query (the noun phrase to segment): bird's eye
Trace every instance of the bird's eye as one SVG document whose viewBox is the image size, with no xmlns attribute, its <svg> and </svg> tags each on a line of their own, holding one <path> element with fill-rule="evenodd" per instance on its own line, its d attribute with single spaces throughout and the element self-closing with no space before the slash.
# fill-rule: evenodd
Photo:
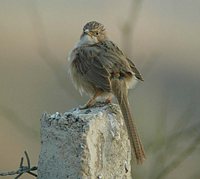
<svg viewBox="0 0 200 179">
<path fill-rule="evenodd" d="M 94 34 L 99 35 L 99 33 L 97 32 Z"/>
</svg>

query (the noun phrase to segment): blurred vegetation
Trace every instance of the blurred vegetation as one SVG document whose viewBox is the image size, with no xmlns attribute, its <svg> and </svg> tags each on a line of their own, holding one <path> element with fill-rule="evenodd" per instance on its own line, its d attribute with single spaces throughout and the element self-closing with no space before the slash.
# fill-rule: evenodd
<svg viewBox="0 0 200 179">
<path fill-rule="evenodd" d="M 148 1 L 144 0 L 110 1 L 71 1 L 37 1 L 33 0 L 27 1 L 23 0 L 17 1 L 0 1 L 0 37 L 1 41 L 0 48 L 0 79 L 1 83 L 0 94 L 0 138 L 1 142 L 0 159 L 0 169 L 6 171 L 17 167 L 19 157 L 25 148 L 31 155 L 32 163 L 36 165 L 40 148 L 39 129 L 39 118 L 44 111 L 53 112 L 63 112 L 86 102 L 87 96 L 81 97 L 72 85 L 67 73 L 67 55 L 78 40 L 83 26 L 87 21 L 94 20 L 102 22 L 108 28 L 108 34 L 124 51 L 134 62 L 144 76 L 144 83 L 139 83 L 134 92 L 130 91 L 129 95 L 138 127 L 147 151 L 147 160 L 143 166 L 134 166 L 135 170 L 133 172 L 136 178 L 140 179 L 149 178 L 154 179 L 169 178 L 194 179 L 200 177 L 198 165 L 200 159 L 199 150 L 200 133 L 199 129 L 200 123 L 199 99 L 200 95 L 199 49 L 200 43 L 198 36 L 200 29 L 199 1 L 164 1 L 160 4 L 157 0 Z"/>
</svg>

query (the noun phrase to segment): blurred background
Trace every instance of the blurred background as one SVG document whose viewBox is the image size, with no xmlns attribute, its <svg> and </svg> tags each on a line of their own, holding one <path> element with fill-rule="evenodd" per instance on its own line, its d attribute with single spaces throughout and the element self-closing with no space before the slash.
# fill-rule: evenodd
<svg viewBox="0 0 200 179">
<path fill-rule="evenodd" d="M 40 150 L 40 118 L 43 112 L 54 113 L 58 111 L 62 113 L 83 103 L 89 98 L 85 96 L 81 97 L 72 85 L 67 72 L 67 56 L 79 38 L 84 24 L 89 21 L 95 20 L 104 24 L 107 29 L 109 37 L 132 59 L 144 77 L 144 82 L 139 83 L 135 89 L 129 92 L 130 101 L 140 134 L 147 152 L 147 159 L 144 165 L 135 167 L 134 176 L 138 179 L 158 179 L 162 178 L 171 179 L 200 179 L 199 165 L 200 157 L 200 74 L 200 40 L 199 36 L 200 30 L 200 0 L 191 1 L 185 0 L 169 0 L 165 1 L 155 0 L 100 0 L 45 0 L 41 1 L 37 0 L 0 0 L 0 133 L 0 171 L 10 171 L 18 168 L 19 162 L 24 150 L 27 150 L 31 159 L 32 165 L 37 165 L 38 157 Z M 20 178 L 33 178 L 27 175 Z"/>
</svg>

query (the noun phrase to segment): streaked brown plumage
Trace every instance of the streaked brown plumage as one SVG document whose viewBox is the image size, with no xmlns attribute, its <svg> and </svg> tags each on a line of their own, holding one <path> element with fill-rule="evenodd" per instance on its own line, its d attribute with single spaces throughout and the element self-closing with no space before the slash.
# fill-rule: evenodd
<svg viewBox="0 0 200 179">
<path fill-rule="evenodd" d="M 88 23 L 84 26 L 82 35 L 79 42 L 76 46 L 72 51 L 69 57 L 70 65 L 69 71 L 73 82 L 76 87 L 80 92 L 80 93 L 85 92 L 92 97 L 84 107 L 90 107 L 95 103 L 95 99 L 100 96 L 107 96 L 107 101 L 111 100 L 112 93 L 117 99 L 121 109 L 124 119 L 133 151 L 134 151 L 137 161 L 137 163 L 141 163 L 144 161 L 145 157 L 143 146 L 139 137 L 131 114 L 129 105 L 128 100 L 128 90 L 131 86 L 134 83 L 138 80 L 143 80 L 141 75 L 131 60 L 128 59 L 123 53 L 112 41 L 108 40 L 104 26 L 96 21 L 93 21 Z"/>
</svg>

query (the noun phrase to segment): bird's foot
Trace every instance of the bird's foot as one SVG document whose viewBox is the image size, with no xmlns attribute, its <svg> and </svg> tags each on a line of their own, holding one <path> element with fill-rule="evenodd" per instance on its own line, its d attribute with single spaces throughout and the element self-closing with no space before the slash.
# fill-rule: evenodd
<svg viewBox="0 0 200 179">
<path fill-rule="evenodd" d="M 80 105 L 79 108 L 81 110 L 87 109 L 93 106 L 91 105 L 86 104 L 84 105 Z"/>
<path fill-rule="evenodd" d="M 108 97 L 104 102 L 106 104 L 111 104 L 112 102 L 112 97 Z"/>
<path fill-rule="evenodd" d="M 103 102 L 106 104 L 111 104 L 112 102 L 112 100 L 111 99 L 107 99 Z"/>
<path fill-rule="evenodd" d="M 79 106 L 79 109 L 82 110 L 90 108 L 94 106 L 95 105 L 95 101 L 93 100 L 89 100 L 87 103 L 81 106 Z"/>
</svg>

